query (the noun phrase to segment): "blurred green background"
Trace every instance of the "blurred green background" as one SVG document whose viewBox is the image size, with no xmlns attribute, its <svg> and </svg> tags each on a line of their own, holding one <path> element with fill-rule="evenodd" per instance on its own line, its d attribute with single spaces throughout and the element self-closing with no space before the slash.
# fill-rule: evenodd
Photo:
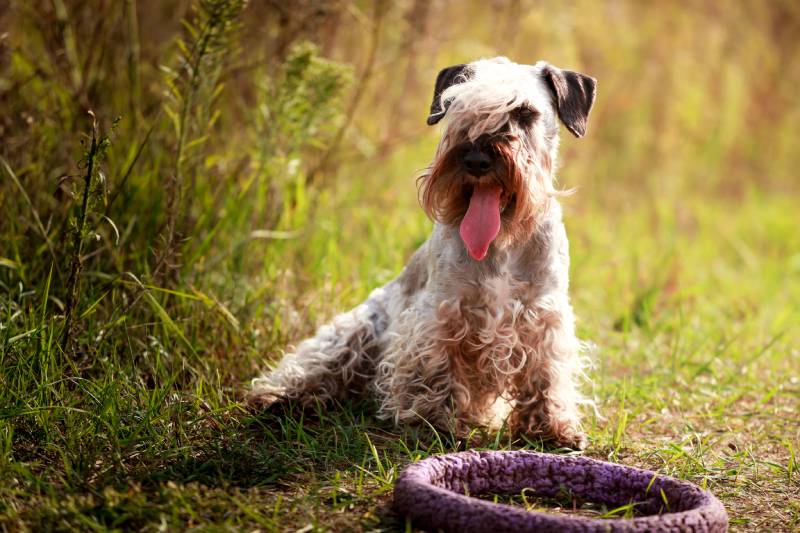
<svg viewBox="0 0 800 533">
<path fill-rule="evenodd" d="M 591 455 L 651 468 L 709 486 L 726 502 L 734 528 L 788 530 L 800 527 L 800 477 L 795 453 L 800 439 L 800 214 L 800 98 L 800 4 L 790 0 L 764 2 L 512 1 L 322 1 L 0 0 L 0 525 L 6 529 L 130 528 L 393 529 L 404 523 L 387 509 L 392 480 L 404 463 L 437 450 L 424 445 L 425 439 L 376 421 L 351 404 L 312 420 L 246 413 L 239 403 L 249 378 L 335 313 L 358 303 L 371 289 L 392 279 L 432 228 L 417 203 L 415 177 L 433 157 L 439 131 L 424 125 L 436 73 L 445 66 L 500 54 L 524 64 L 542 60 L 598 78 L 598 97 L 585 139 L 576 140 L 563 130 L 559 185 L 577 191 L 563 202 L 572 248 L 572 296 L 582 336 L 598 345 L 587 391 L 598 400 L 600 416 L 587 413 Z"/>
</svg>

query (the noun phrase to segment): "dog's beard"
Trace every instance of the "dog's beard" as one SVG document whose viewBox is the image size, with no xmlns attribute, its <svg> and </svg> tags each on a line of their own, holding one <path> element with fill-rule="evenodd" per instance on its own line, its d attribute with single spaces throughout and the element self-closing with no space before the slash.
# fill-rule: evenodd
<svg viewBox="0 0 800 533">
<path fill-rule="evenodd" d="M 442 150 L 430 169 L 420 177 L 420 201 L 427 214 L 440 223 L 453 226 L 458 225 L 461 237 L 470 256 L 479 261 L 485 258 L 492 243 L 498 240 L 505 243 L 514 242 L 530 235 L 536 213 L 542 202 L 540 196 L 532 185 L 538 184 L 541 179 L 535 179 L 533 184 L 526 175 L 527 163 L 517 146 L 503 139 L 489 142 L 494 161 L 493 170 L 487 174 L 477 178 L 465 171 L 463 164 L 464 157 L 471 147 L 469 143 L 463 143 L 449 149 Z"/>
</svg>

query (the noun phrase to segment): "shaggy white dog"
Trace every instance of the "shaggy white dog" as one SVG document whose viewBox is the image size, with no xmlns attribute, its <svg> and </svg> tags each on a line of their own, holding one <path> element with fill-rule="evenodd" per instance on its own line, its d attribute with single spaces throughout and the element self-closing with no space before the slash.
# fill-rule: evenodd
<svg viewBox="0 0 800 533">
<path fill-rule="evenodd" d="M 596 91 L 595 79 L 541 62 L 530 67 L 498 57 L 446 68 L 438 75 L 428 124 L 446 120 L 446 127 L 432 165 L 419 179 L 422 208 L 436 221 L 433 232 L 397 278 L 373 292 L 363 304 L 339 316 L 284 357 L 274 370 L 254 380 L 249 401 L 260 407 L 284 398 L 305 402 L 372 393 L 380 402 L 379 415 L 401 423 L 426 422 L 462 432 L 475 425 L 496 425 L 504 417 L 513 433 L 580 448 L 586 444 L 579 420 L 581 361 L 581 345 L 574 332 L 574 317 L 568 295 L 568 243 L 553 181 L 558 145 L 558 119 L 576 136 L 583 136 Z"/>
</svg>

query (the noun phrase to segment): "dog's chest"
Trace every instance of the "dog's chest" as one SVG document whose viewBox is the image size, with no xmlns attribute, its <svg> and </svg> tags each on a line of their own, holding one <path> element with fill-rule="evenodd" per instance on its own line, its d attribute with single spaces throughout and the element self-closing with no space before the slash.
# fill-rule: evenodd
<svg viewBox="0 0 800 533">
<path fill-rule="evenodd" d="M 538 336 L 535 313 L 526 305 L 524 286 L 509 276 L 497 276 L 486 280 L 464 293 L 442 301 L 437 305 L 435 321 L 439 326 L 435 336 L 440 344 L 440 352 L 447 355 L 451 369 L 460 381 L 475 392 L 485 386 L 494 391 L 501 390 L 505 387 L 505 381 L 516 372 L 524 362 Z"/>
</svg>

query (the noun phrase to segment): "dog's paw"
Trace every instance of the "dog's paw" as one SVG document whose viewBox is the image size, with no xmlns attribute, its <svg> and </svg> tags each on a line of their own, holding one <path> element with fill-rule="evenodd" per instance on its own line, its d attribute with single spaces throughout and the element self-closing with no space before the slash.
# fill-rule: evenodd
<svg viewBox="0 0 800 533">
<path fill-rule="evenodd" d="M 571 432 L 565 435 L 554 436 L 553 441 L 561 446 L 579 451 L 585 450 L 588 445 L 588 441 L 587 437 L 583 432 L 575 431 L 576 432 Z"/>
<path fill-rule="evenodd" d="M 522 416 L 524 413 L 517 412 L 512 414 L 510 421 L 510 430 L 513 435 L 535 442 L 540 442 L 549 446 L 563 447 L 575 450 L 584 450 L 588 444 L 587 435 L 581 430 L 578 420 L 554 417 L 544 418 L 535 415 Z"/>
<path fill-rule="evenodd" d="M 245 398 L 245 404 L 251 411 L 258 412 L 264 411 L 272 406 L 278 404 L 283 399 L 282 395 L 274 391 L 255 388 L 248 392 Z"/>
</svg>

